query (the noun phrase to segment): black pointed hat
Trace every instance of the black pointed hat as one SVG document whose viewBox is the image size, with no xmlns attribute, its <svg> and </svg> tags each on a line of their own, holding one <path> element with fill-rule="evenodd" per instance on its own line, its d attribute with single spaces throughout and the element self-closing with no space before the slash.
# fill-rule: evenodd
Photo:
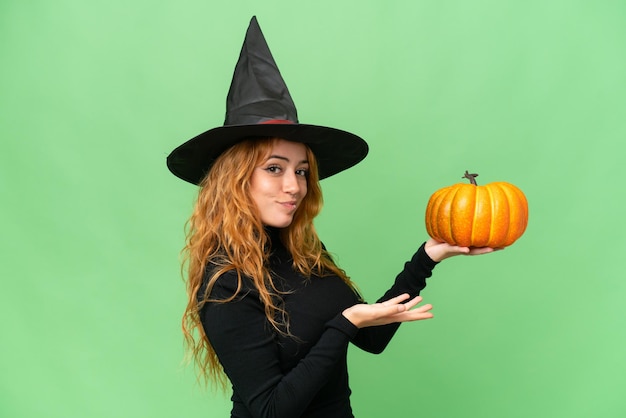
<svg viewBox="0 0 626 418">
<path fill-rule="evenodd" d="M 274 60 L 255 17 L 252 17 L 234 73 L 227 99 L 227 107 L 224 125 L 205 132 L 184 143 L 172 151 L 167 160 L 167 166 L 174 175 L 190 183 L 199 184 L 220 154 L 233 145 L 247 138 L 276 137 L 307 144 L 315 155 L 318 163 L 320 179 L 329 177 L 355 165 L 365 158 L 368 152 L 368 146 L 362 138 L 349 132 L 327 127 L 298 123 L 296 107 Z"/>
</svg>

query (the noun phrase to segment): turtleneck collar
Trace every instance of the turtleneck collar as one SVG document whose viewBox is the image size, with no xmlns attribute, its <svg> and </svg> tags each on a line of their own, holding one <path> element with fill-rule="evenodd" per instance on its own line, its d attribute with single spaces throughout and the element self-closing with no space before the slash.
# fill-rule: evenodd
<svg viewBox="0 0 626 418">
<path fill-rule="evenodd" d="M 269 239 L 268 245 L 272 253 L 276 256 L 280 256 L 281 259 L 286 256 L 290 258 L 288 251 L 281 239 L 281 228 L 266 226 L 265 225 L 264 229 Z"/>
<path fill-rule="evenodd" d="M 281 244 L 280 233 L 281 235 L 281 229 L 276 227 L 266 226 L 264 226 L 265 233 L 266 233 L 268 237 L 271 242 L 272 247 Z"/>
</svg>

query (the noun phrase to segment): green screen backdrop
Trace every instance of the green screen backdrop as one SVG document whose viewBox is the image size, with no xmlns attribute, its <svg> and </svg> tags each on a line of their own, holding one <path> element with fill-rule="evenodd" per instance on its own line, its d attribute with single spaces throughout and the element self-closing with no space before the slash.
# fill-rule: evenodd
<svg viewBox="0 0 626 418">
<path fill-rule="evenodd" d="M 0 7 L 0 118 L 1 274 L 0 417 L 124 418 L 227 417 L 230 395 L 204 391 L 195 384 L 193 370 L 181 366 L 183 351 L 180 322 L 185 296 L 179 266 L 184 224 L 190 213 L 196 189 L 167 172 L 164 158 L 178 144 L 223 122 L 225 97 L 250 17 L 256 15 L 296 103 L 301 121 L 345 129 L 363 136 L 371 146 L 369 158 L 355 168 L 322 182 L 326 204 L 316 224 L 321 238 L 371 302 L 383 293 L 415 249 L 427 238 L 423 218 L 427 199 L 437 189 L 458 182 L 465 169 L 480 173 L 479 182 L 508 181 L 523 189 L 529 201 L 530 221 L 525 235 L 511 247 L 490 256 L 448 259 L 437 267 L 423 295 L 434 307 L 434 320 L 403 325 L 386 351 L 377 357 L 351 348 L 349 359 L 355 415 L 360 418 L 391 416 L 518 418 L 626 417 L 626 327 L 624 155 L 626 151 L 626 3 L 618 0 L 442 1 L 209 1 L 187 0 L 30 1 L 2 0 Z"/>
</svg>

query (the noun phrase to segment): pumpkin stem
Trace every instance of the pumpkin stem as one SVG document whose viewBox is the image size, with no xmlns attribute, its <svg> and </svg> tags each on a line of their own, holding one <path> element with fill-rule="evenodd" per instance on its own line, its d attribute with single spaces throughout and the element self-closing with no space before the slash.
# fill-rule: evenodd
<svg viewBox="0 0 626 418">
<path fill-rule="evenodd" d="M 477 185 L 475 178 L 478 177 L 478 174 L 470 174 L 466 169 L 464 176 L 461 178 L 465 178 L 469 179 L 471 184 L 473 185 Z"/>
</svg>

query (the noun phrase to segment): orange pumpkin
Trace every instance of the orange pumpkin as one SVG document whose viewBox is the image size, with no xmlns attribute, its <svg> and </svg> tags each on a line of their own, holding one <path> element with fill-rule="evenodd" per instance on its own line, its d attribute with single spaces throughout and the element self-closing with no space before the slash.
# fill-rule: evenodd
<svg viewBox="0 0 626 418">
<path fill-rule="evenodd" d="M 520 189 L 510 183 L 502 182 L 496 182 L 481 186 L 477 185 L 475 178 L 478 174 L 469 174 L 466 170 L 464 178 L 468 178 L 471 184 L 460 183 L 438 190 L 430 197 L 426 210 L 426 228 L 429 235 L 436 240 L 465 247 L 486 247 L 501 248 L 513 244 L 525 231 L 528 220 L 528 206 L 526 197 Z"/>
</svg>

